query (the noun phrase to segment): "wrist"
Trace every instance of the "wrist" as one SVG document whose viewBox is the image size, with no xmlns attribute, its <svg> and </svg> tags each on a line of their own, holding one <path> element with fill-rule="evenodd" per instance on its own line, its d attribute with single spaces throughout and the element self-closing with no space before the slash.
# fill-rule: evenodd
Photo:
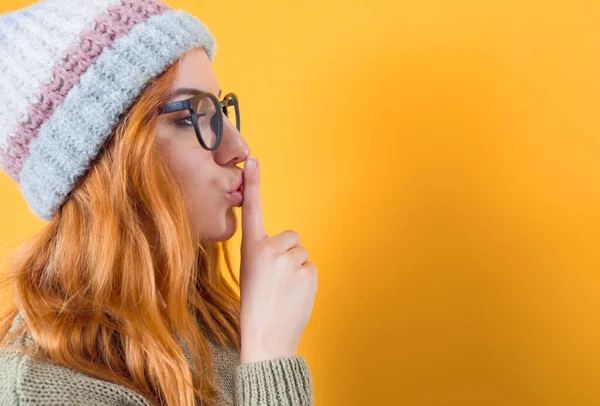
<svg viewBox="0 0 600 406">
<path fill-rule="evenodd" d="M 296 350 L 286 349 L 273 349 L 263 350 L 247 349 L 242 346 L 240 354 L 240 363 L 242 364 L 269 360 L 281 358 L 287 358 L 296 356 Z"/>
</svg>

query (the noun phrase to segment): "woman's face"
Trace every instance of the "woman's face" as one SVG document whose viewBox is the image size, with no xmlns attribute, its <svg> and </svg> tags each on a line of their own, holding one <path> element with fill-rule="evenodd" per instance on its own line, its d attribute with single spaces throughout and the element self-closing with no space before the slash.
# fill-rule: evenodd
<svg viewBox="0 0 600 406">
<path fill-rule="evenodd" d="M 194 231 L 211 241 L 223 241 L 229 239 L 237 230 L 237 219 L 234 207 L 240 206 L 229 193 L 237 188 L 242 178 L 242 169 L 236 165 L 247 159 L 250 153 L 249 146 L 231 122 L 223 115 L 224 128 L 221 142 L 216 151 L 205 150 L 198 141 L 191 120 L 189 111 L 180 111 L 160 115 L 156 137 L 156 141 L 161 155 L 181 185 L 192 221 Z M 188 99 L 202 91 L 210 92 L 219 97 L 220 88 L 208 56 L 202 48 L 197 48 L 187 52 L 182 58 L 179 72 L 171 91 L 183 88 L 197 89 L 197 92 L 179 94 L 169 98 L 166 103 Z"/>
</svg>

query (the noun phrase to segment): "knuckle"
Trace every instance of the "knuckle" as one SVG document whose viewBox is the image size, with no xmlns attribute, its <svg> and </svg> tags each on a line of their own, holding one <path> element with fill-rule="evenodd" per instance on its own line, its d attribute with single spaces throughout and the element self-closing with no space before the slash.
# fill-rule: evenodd
<svg viewBox="0 0 600 406">
<path fill-rule="evenodd" d="M 308 253 L 308 252 L 305 248 L 300 246 L 295 246 L 291 251 L 291 252 L 296 259 L 305 258 L 307 257 Z"/>
<path fill-rule="evenodd" d="M 269 257 L 274 257 L 277 253 L 277 247 L 275 243 L 270 239 L 264 244 L 263 249 L 263 253 Z"/>
<path fill-rule="evenodd" d="M 309 284 L 311 287 L 313 292 L 316 292 L 318 288 L 318 271 L 315 265 L 311 263 L 309 269 L 310 278 L 309 279 Z"/>
<path fill-rule="evenodd" d="M 316 266 L 312 263 L 310 262 L 306 262 L 303 266 L 302 268 L 304 272 L 304 273 L 307 277 L 316 278 L 317 274 L 317 270 Z"/>
<path fill-rule="evenodd" d="M 294 239 L 299 239 L 300 237 L 298 233 L 296 231 L 290 229 L 285 231 L 285 233 L 289 235 L 291 237 L 296 238 Z"/>
</svg>

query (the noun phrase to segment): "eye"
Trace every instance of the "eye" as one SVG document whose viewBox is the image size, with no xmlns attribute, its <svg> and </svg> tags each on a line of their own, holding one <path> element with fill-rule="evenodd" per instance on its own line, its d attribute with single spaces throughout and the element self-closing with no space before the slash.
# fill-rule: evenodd
<svg viewBox="0 0 600 406">
<path fill-rule="evenodd" d="M 193 127 L 192 117 L 190 116 L 189 116 L 177 121 L 176 122 L 176 126 L 179 127 L 187 128 L 189 127 Z M 206 116 L 206 113 L 202 114 L 197 114 L 197 118 L 198 118 Z"/>
<path fill-rule="evenodd" d="M 179 127 L 193 127 L 193 122 L 192 124 L 191 116 L 186 117 L 186 118 L 176 121 L 176 126 Z"/>
<path fill-rule="evenodd" d="M 178 120 L 175 121 L 176 128 L 177 127 L 190 127 L 193 125 L 191 121 L 191 116 L 188 116 L 188 117 Z"/>
</svg>

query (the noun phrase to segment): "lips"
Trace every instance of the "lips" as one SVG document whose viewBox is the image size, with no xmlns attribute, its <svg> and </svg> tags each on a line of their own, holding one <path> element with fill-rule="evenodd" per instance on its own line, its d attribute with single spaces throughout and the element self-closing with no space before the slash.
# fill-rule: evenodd
<svg viewBox="0 0 600 406">
<path fill-rule="evenodd" d="M 243 174 L 241 174 L 238 181 L 234 187 L 236 189 L 232 189 L 228 194 L 229 199 L 230 199 L 234 206 L 240 207 L 241 206 L 243 202 L 243 198 L 244 184 Z"/>
<path fill-rule="evenodd" d="M 234 189 L 230 190 L 229 194 L 230 193 L 239 192 L 243 192 L 244 187 L 243 183 L 243 174 L 239 179 L 237 183 L 234 187 Z"/>
</svg>

